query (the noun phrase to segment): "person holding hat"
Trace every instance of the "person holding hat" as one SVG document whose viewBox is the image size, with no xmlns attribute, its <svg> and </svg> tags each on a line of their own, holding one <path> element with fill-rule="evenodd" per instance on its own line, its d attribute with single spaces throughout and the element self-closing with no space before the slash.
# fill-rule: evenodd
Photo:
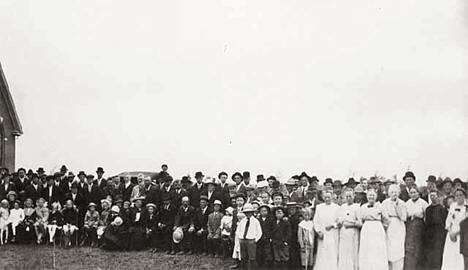
<svg viewBox="0 0 468 270">
<path fill-rule="evenodd" d="M 159 211 L 158 216 L 158 222 L 155 236 L 157 244 L 156 248 L 153 252 L 164 251 L 174 256 L 175 252 L 174 246 L 172 244 L 171 236 L 173 231 L 175 219 L 178 211 L 178 209 L 172 202 L 170 196 L 166 194 L 162 196 L 163 203 Z"/>
<path fill-rule="evenodd" d="M 324 203 L 317 205 L 314 221 L 316 231 L 318 235 L 317 260 L 316 261 L 315 269 L 337 269 L 338 263 L 338 228 L 339 206 L 332 202 L 333 195 L 332 191 L 327 190 L 322 193 Z"/>
<path fill-rule="evenodd" d="M 200 197 L 202 194 L 206 192 L 207 188 L 205 184 L 203 182 L 204 176 L 202 172 L 196 172 L 195 176 L 196 182 L 190 189 L 189 192 L 189 197 L 191 202 L 194 207 L 199 207 Z"/>
<path fill-rule="evenodd" d="M 290 239 L 293 237 L 297 239 L 297 234 L 293 236 L 290 223 L 285 219 L 286 213 L 285 209 L 282 207 L 276 207 L 274 210 L 274 215 L 275 219 L 272 223 L 271 232 L 271 240 L 273 252 L 274 261 L 277 267 L 281 267 L 282 269 L 286 269 L 286 265 L 290 258 Z"/>
<path fill-rule="evenodd" d="M 262 231 L 260 223 L 254 216 L 255 210 L 251 204 L 245 204 L 241 213 L 245 214 L 246 218 L 242 219 L 237 226 L 235 234 L 239 239 L 241 259 L 241 264 L 246 265 L 248 269 L 252 269 L 255 265 L 256 257 L 256 244 L 260 239 L 262 235 Z"/>
<path fill-rule="evenodd" d="M 211 209 L 209 207 L 208 197 L 205 194 L 200 196 L 199 208 L 195 212 L 193 221 L 193 225 L 195 230 L 193 237 L 192 250 L 195 253 L 202 254 L 203 256 L 207 256 L 207 239 L 208 231 L 207 226 L 209 214 L 211 213 Z"/>
<path fill-rule="evenodd" d="M 99 213 L 96 209 L 96 205 L 97 206 L 94 202 L 90 202 L 88 206 L 88 210 L 85 215 L 84 221 L 84 225 L 83 227 L 84 233 L 82 236 L 81 246 L 88 245 L 90 244 L 92 248 L 93 247 L 97 244 L 97 229 L 99 225 Z"/>
<path fill-rule="evenodd" d="M 181 255 L 186 254 L 190 255 L 193 254 L 192 247 L 193 239 L 193 235 L 196 231 L 195 230 L 194 222 L 195 214 L 195 208 L 190 204 L 190 200 L 187 196 L 182 198 L 182 204 L 178 210 L 174 223 L 174 230 L 181 228 L 184 234 L 184 239 L 179 243 L 174 245 L 174 249 L 179 251 L 178 254 Z"/>
<path fill-rule="evenodd" d="M 221 221 L 224 215 L 221 211 L 222 209 L 222 202 L 219 200 L 215 200 L 213 203 L 213 212 L 208 215 L 207 228 L 208 233 L 207 236 L 207 250 L 208 254 L 212 254 L 214 257 L 219 255 L 221 236 Z"/>
</svg>

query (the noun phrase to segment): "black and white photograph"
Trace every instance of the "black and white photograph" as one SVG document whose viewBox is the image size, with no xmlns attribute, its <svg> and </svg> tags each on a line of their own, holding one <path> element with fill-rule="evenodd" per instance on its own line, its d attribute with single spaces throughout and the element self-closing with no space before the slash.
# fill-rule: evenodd
<svg viewBox="0 0 468 270">
<path fill-rule="evenodd" d="M 0 270 L 121 270 L 148 269 L 189 270 L 468 270 L 468 1 L 464 0 L 175 0 L 169 1 L 151 0 L 0 0 Z"/>
</svg>

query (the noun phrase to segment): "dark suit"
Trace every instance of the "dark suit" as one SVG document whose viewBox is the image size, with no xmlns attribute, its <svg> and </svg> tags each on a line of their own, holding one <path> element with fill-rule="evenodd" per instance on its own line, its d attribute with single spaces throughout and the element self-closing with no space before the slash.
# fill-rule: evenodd
<svg viewBox="0 0 468 270">
<path fill-rule="evenodd" d="M 264 265 L 266 266 L 273 261 L 272 248 L 271 241 L 270 243 L 271 238 L 272 228 L 273 222 L 276 220 L 272 219 L 274 218 L 268 217 L 264 220 L 260 217 L 258 219 L 260 223 L 262 230 L 262 236 L 258 242 L 257 245 L 257 254 L 256 258 L 258 259 L 258 263 L 263 266 Z"/>
<path fill-rule="evenodd" d="M 291 229 L 290 222 L 282 220 L 278 223 L 275 219 L 272 224 L 272 228 L 271 235 L 273 249 L 274 257 L 275 261 L 283 263 L 287 262 L 289 259 L 289 247 L 287 244 L 290 240 L 292 234 Z"/>
<path fill-rule="evenodd" d="M 32 185 L 28 185 L 25 189 L 25 199 L 30 198 L 35 202 L 36 202 L 36 200 L 40 198 L 42 194 L 42 187 L 41 185 L 37 185 L 37 188 L 33 188 L 35 187 L 31 184 Z"/>
<path fill-rule="evenodd" d="M 107 180 L 103 178 L 99 179 L 96 179 L 94 182 L 94 184 L 98 187 L 99 191 L 99 193 L 101 197 L 100 199 L 104 199 L 108 194 L 107 184 Z M 99 182 L 100 179 L 100 184 Z"/>
<path fill-rule="evenodd" d="M 400 186 L 400 193 L 399 198 L 404 201 L 405 201 L 405 202 L 409 200 L 410 198 L 407 188 L 407 186 L 402 184 Z"/>
<path fill-rule="evenodd" d="M 219 201 L 223 202 L 223 198 L 222 193 L 215 191 L 209 197 L 209 195 L 208 191 L 206 191 L 201 195 L 204 195 L 208 197 L 208 201 L 211 206 L 213 204 L 215 200 L 221 200 Z"/>
<path fill-rule="evenodd" d="M 190 188 L 189 193 L 190 200 L 192 205 L 196 207 L 199 207 L 200 201 L 200 197 L 202 193 L 206 192 L 207 187 L 203 184 L 201 184 L 201 187 L 198 187 L 198 184 L 196 183 Z"/>
<path fill-rule="evenodd" d="M 146 198 L 145 202 L 148 204 L 148 203 L 152 203 L 158 206 L 158 208 L 161 206 L 162 202 L 161 191 L 159 188 L 152 186 L 150 188 L 145 190 L 146 195 L 145 199 Z"/>
<path fill-rule="evenodd" d="M 193 238 L 193 234 L 188 232 L 188 229 L 193 225 L 195 214 L 195 209 L 193 206 L 189 206 L 186 210 L 183 206 L 180 206 L 176 216 L 174 225 L 177 227 L 182 227 L 184 234 L 184 238 L 180 244 L 182 250 L 191 250 L 191 245 Z"/>
<path fill-rule="evenodd" d="M 50 195 L 50 192 L 49 187 L 43 188 L 42 191 L 42 195 L 41 195 L 48 203 L 49 208 L 53 207 L 52 206 L 52 203 L 56 202 L 60 202 L 63 200 L 62 195 L 63 197 L 63 193 L 60 190 L 60 188 L 54 185 L 52 185 L 52 191 Z"/>
<path fill-rule="evenodd" d="M 10 183 L 7 184 L 9 185 L 5 185 L 5 183 L 2 183 L 0 186 L 0 200 L 5 199 L 6 199 L 6 195 L 11 191 L 16 191 L 16 186 L 10 182 Z"/>
<path fill-rule="evenodd" d="M 174 205 L 179 206 L 181 205 L 182 199 L 185 196 L 189 196 L 189 194 L 186 190 L 181 188 L 182 189 L 175 190 L 177 189 L 171 189 L 170 194 L 169 192 L 171 200 Z"/>
<path fill-rule="evenodd" d="M 27 186 L 31 184 L 31 181 L 26 177 L 22 180 L 18 178 L 15 178 L 14 181 L 16 187 L 16 191 L 19 192 L 23 191 L 25 190 Z"/>
<path fill-rule="evenodd" d="M 193 222 L 196 232 L 203 230 L 202 234 L 195 233 L 194 237 L 193 246 L 194 252 L 199 252 L 199 253 L 208 251 L 207 250 L 207 236 L 208 232 L 207 228 L 208 218 L 209 214 L 212 212 L 208 206 L 207 206 L 204 211 L 200 208 L 196 210 L 194 217 L 194 222 Z"/>
<path fill-rule="evenodd" d="M 66 199 L 64 200 L 68 200 L 68 199 L 72 200 L 74 204 L 77 208 L 78 212 L 78 222 L 77 226 L 81 229 L 84 224 L 84 218 L 86 213 L 87 207 L 87 203 L 86 199 L 82 193 L 77 193 L 74 199 L 73 200 L 73 195 L 70 193 L 66 195 Z"/>
<path fill-rule="evenodd" d="M 127 188 L 125 188 L 125 184 L 126 183 L 122 184 L 122 191 L 123 201 L 130 201 L 132 191 L 135 185 L 131 183 Z"/>
<path fill-rule="evenodd" d="M 166 250 L 172 250 L 173 246 L 172 235 L 175 219 L 178 211 L 178 208 L 172 204 L 166 206 L 162 205 L 158 214 L 159 223 L 161 223 L 161 229 L 158 225 L 158 228 L 156 236 L 158 240 L 157 242 L 159 243 L 158 248 Z"/>
</svg>

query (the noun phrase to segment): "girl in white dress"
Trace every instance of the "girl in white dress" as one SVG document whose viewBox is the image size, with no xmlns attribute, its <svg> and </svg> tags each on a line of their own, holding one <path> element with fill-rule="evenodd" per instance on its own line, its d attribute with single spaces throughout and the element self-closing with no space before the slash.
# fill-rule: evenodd
<svg viewBox="0 0 468 270">
<path fill-rule="evenodd" d="M 20 204 L 19 201 L 15 201 L 14 206 L 14 207 L 10 212 L 9 221 L 11 224 L 13 236 L 12 242 L 16 242 L 16 229 L 19 224 L 24 220 L 25 216 L 23 209 L 20 208 Z"/>
<path fill-rule="evenodd" d="M 314 221 L 315 229 L 318 235 L 318 244 L 316 262 L 314 269 L 319 270 L 325 269 L 330 270 L 336 270 L 338 266 L 338 218 L 339 206 L 331 202 L 333 194 L 328 190 L 323 192 L 324 203 L 317 206 Z"/>
<path fill-rule="evenodd" d="M 460 252 L 460 228 L 459 224 L 465 217 L 465 202 L 466 194 L 463 189 L 457 189 L 455 192 L 455 202 L 450 205 L 449 212 L 446 221 L 446 230 L 448 231 L 444 248 L 443 255 L 442 266 L 442 270 L 464 270 L 464 261 L 463 256 Z"/>
<path fill-rule="evenodd" d="M 339 245 L 338 268 L 340 270 L 357 270 L 358 266 L 359 233 L 361 222 L 359 215 L 360 213 L 360 205 L 354 202 L 354 193 L 353 189 L 346 189 L 344 192 L 344 198 L 345 202 L 340 206 L 339 215 Z"/>
<path fill-rule="evenodd" d="M 377 197 L 377 192 L 373 189 L 368 189 L 367 194 L 368 203 L 361 206 L 361 211 L 362 227 L 360 236 L 359 259 L 359 270 L 373 270 L 377 269 L 382 270 L 388 270 L 388 262 L 386 241 L 386 237 L 384 228 L 384 224 L 388 219 L 385 213 L 382 209 L 380 203 L 376 201 Z"/>
<path fill-rule="evenodd" d="M 403 270 L 404 266 L 405 244 L 405 237 L 406 233 L 405 222 L 407 218 L 407 214 L 405 202 L 399 198 L 400 188 L 397 184 L 393 184 L 389 186 L 388 191 L 389 198 L 383 201 L 382 206 L 382 210 L 389 216 L 386 233 L 387 252 L 390 270 Z"/>
<path fill-rule="evenodd" d="M 7 242 L 8 238 L 8 234 L 9 214 L 9 205 L 8 200 L 4 199 L 1 201 L 0 214 L 0 244 L 2 244 L 2 245 Z"/>
</svg>

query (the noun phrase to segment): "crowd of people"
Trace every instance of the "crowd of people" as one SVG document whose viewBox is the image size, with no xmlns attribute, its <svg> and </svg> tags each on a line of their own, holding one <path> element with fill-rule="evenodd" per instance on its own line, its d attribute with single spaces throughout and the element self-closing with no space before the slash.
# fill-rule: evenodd
<svg viewBox="0 0 468 270">
<path fill-rule="evenodd" d="M 173 255 L 193 254 L 219 257 L 233 261 L 231 268 L 265 268 L 334 270 L 434 269 L 455 270 L 468 268 L 468 223 L 466 207 L 466 183 L 458 179 L 428 177 L 424 185 L 417 185 L 415 175 L 408 170 L 400 180 L 374 176 L 357 180 L 350 178 L 345 182 L 327 177 L 321 185 L 319 179 L 304 172 L 283 182 L 273 176 L 256 175 L 256 181 L 252 181 L 249 172 L 228 174 L 222 171 L 215 179 L 196 171 L 193 182 L 189 175 L 176 180 L 169 174 L 167 165 L 163 165 L 161 171 L 153 177 L 145 174 L 104 177 L 104 168 L 98 167 L 95 175 L 81 171 L 76 175 L 64 166 L 56 173 L 46 174 L 42 167 L 35 171 L 21 168 L 14 172 L 0 167 L 0 244 L 17 244 L 58 245 L 67 248 L 75 246 L 89 246 L 112 250 L 149 250 L 154 253 L 163 252 Z"/>
</svg>

